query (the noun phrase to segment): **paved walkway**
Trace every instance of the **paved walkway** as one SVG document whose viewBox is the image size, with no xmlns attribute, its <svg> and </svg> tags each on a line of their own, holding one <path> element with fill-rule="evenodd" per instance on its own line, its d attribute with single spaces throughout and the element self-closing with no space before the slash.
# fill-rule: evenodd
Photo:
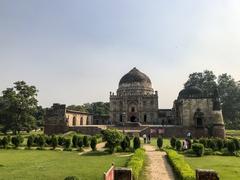
<svg viewBox="0 0 240 180">
<path fill-rule="evenodd" d="M 146 168 L 147 172 L 148 179 L 151 180 L 173 180 L 175 179 L 174 176 L 172 169 L 167 160 L 167 156 L 165 152 L 157 151 L 154 150 L 157 149 L 153 146 L 148 144 L 144 144 L 144 146 L 143 146 L 146 151 L 146 153 L 148 157 L 148 164 Z"/>
</svg>

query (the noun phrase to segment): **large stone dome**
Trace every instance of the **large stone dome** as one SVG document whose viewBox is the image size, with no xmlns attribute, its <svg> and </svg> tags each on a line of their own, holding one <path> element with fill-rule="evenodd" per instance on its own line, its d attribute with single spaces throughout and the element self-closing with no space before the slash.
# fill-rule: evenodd
<svg viewBox="0 0 240 180">
<path fill-rule="evenodd" d="M 123 84 L 139 83 L 142 83 L 151 84 L 151 81 L 149 77 L 143 73 L 139 71 L 135 66 L 132 70 L 122 77 L 119 83 L 119 86 Z"/>
<path fill-rule="evenodd" d="M 153 93 L 152 84 L 150 78 L 145 74 L 140 71 L 136 68 L 134 66 L 134 68 L 122 77 L 119 83 L 119 87 L 118 92 L 120 94 L 151 94 Z"/>
</svg>

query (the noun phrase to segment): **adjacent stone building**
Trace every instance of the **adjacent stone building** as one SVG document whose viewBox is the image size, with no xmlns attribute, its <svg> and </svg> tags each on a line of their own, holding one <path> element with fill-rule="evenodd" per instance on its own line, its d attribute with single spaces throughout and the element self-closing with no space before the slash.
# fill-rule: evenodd
<svg viewBox="0 0 240 180">
<path fill-rule="evenodd" d="M 199 88 L 194 86 L 190 86 L 182 90 L 179 94 L 178 99 L 174 103 L 173 113 L 175 114 L 176 125 L 180 125 L 184 127 L 189 127 L 194 129 L 199 132 L 197 136 L 207 136 L 205 135 L 224 137 L 225 133 L 225 129 L 224 124 L 218 90 L 216 89 L 214 93 L 210 93 L 206 94 Z"/>
<path fill-rule="evenodd" d="M 52 107 L 47 109 L 46 111 L 45 122 L 45 133 L 48 134 L 54 134 L 63 133 L 67 131 L 72 128 L 84 126 L 93 124 L 93 115 L 88 113 L 84 113 L 77 111 L 70 110 L 66 108 L 66 105 L 58 104 L 53 104 L 53 106 Z"/>
<path fill-rule="evenodd" d="M 159 124 L 158 111 L 158 92 L 153 90 L 151 81 L 149 77 L 135 68 L 121 78 L 116 96 L 114 93 L 110 92 L 110 119 L 112 122 L 112 124 L 121 124 L 131 122 L 139 122 L 143 124 Z"/>
</svg>

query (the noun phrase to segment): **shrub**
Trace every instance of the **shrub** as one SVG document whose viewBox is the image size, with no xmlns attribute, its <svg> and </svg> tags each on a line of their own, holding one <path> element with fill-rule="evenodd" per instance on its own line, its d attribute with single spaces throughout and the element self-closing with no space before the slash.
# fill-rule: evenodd
<svg viewBox="0 0 240 180">
<path fill-rule="evenodd" d="M 45 137 L 41 135 L 37 138 L 37 144 L 39 148 L 40 146 L 40 150 L 41 148 L 42 150 L 45 145 Z"/>
<path fill-rule="evenodd" d="M 159 149 L 161 149 L 163 145 L 163 139 L 160 135 L 160 137 L 158 137 L 157 141 L 157 145 Z"/>
<path fill-rule="evenodd" d="M 74 135 L 72 139 L 72 144 L 75 149 L 77 146 L 79 137 L 76 135 Z"/>
<path fill-rule="evenodd" d="M 223 139 L 218 138 L 216 141 L 217 146 L 218 150 L 220 150 L 221 151 L 224 147 L 224 143 Z"/>
<path fill-rule="evenodd" d="M 59 146 L 63 146 L 64 145 L 64 141 L 65 141 L 64 137 L 60 136 L 58 138 L 58 144 Z"/>
<path fill-rule="evenodd" d="M 34 140 L 34 136 L 30 135 L 32 136 L 29 136 L 27 142 L 27 146 L 29 149 L 33 146 Z"/>
<path fill-rule="evenodd" d="M 70 148 L 71 144 L 71 140 L 70 139 L 66 139 L 65 138 L 64 143 L 65 150 L 68 150 Z"/>
<path fill-rule="evenodd" d="M 64 179 L 65 180 L 78 180 L 80 179 L 75 176 L 69 176 Z"/>
<path fill-rule="evenodd" d="M 179 151 L 181 150 L 182 146 L 182 144 L 180 140 L 177 140 L 176 143 L 175 147 L 176 145 L 176 150 Z"/>
<path fill-rule="evenodd" d="M 12 144 L 16 147 L 14 148 L 18 148 L 21 143 L 21 141 L 22 141 L 20 136 L 15 136 L 14 137 L 13 136 L 11 140 Z"/>
<path fill-rule="evenodd" d="M 109 152 L 112 153 L 114 153 L 115 147 L 117 147 L 119 144 L 120 146 L 120 144 L 123 139 L 123 134 L 116 130 L 111 129 L 107 129 L 107 130 L 102 131 L 103 137 L 107 142 L 107 147 L 109 148 Z"/>
<path fill-rule="evenodd" d="M 83 139 L 83 144 L 85 147 L 89 147 L 89 140 L 88 136 L 84 136 Z"/>
<path fill-rule="evenodd" d="M 7 135 L 7 138 L 6 136 L 8 144 L 10 144 L 11 140 L 11 136 L 9 135 Z"/>
<path fill-rule="evenodd" d="M 140 148 L 141 144 L 140 139 L 139 137 L 134 137 L 133 144 L 133 146 L 135 150 L 139 148 Z"/>
<path fill-rule="evenodd" d="M 81 137 L 79 137 L 78 142 L 79 151 L 83 151 L 82 146 L 83 148 L 83 138 Z"/>
<path fill-rule="evenodd" d="M 195 143 L 199 143 L 199 140 L 195 139 L 193 139 L 193 145 Z"/>
<path fill-rule="evenodd" d="M 126 150 L 128 146 L 128 141 L 126 139 L 125 137 L 121 143 L 121 147 L 122 151 L 126 151 Z"/>
<path fill-rule="evenodd" d="M 229 153 L 233 154 L 234 152 L 235 150 L 236 152 L 236 146 L 234 142 L 235 141 L 229 141 L 227 145 L 227 150 L 228 148 Z"/>
<path fill-rule="evenodd" d="M 91 143 L 90 144 L 92 151 L 96 151 L 97 139 L 94 135 L 91 139 Z"/>
<path fill-rule="evenodd" d="M 167 153 L 169 161 L 177 175 L 181 178 L 178 179 L 187 180 L 195 180 L 195 173 L 191 168 L 188 163 L 184 160 L 184 156 L 179 154 L 174 150 L 168 149 L 165 150 Z"/>
<path fill-rule="evenodd" d="M 206 140 L 207 142 L 206 147 L 209 148 L 210 148 L 211 140 L 212 139 L 208 139 Z"/>
<path fill-rule="evenodd" d="M 204 146 L 203 145 L 199 143 L 196 143 L 192 145 L 192 149 L 196 155 L 196 156 L 200 157 L 204 155 Z"/>
<path fill-rule="evenodd" d="M 209 148 L 204 148 L 204 155 L 213 155 L 214 153 L 213 149 Z"/>
<path fill-rule="evenodd" d="M 52 144 L 51 145 L 53 149 L 57 149 L 56 148 L 58 145 L 58 139 L 54 134 L 51 138 L 51 142 Z"/>
<path fill-rule="evenodd" d="M 130 136 L 125 136 L 125 139 L 127 143 L 127 148 L 130 148 L 131 142 L 130 138 L 128 137 Z"/>
<path fill-rule="evenodd" d="M 232 141 L 234 142 L 236 149 L 236 150 L 240 150 L 240 143 L 238 139 L 237 138 L 233 138 Z"/>
<path fill-rule="evenodd" d="M 217 146 L 214 139 L 211 139 L 209 142 L 208 147 L 212 149 L 214 152 L 217 148 L 215 147 Z"/>
<path fill-rule="evenodd" d="M 7 137 L 3 137 L 3 140 L 2 138 L 1 143 L 4 149 L 7 148 L 7 147 L 9 143 L 8 138 Z"/>
<path fill-rule="evenodd" d="M 52 137 L 48 136 L 45 136 L 46 144 L 49 146 L 53 145 L 52 144 Z"/>
<path fill-rule="evenodd" d="M 201 138 L 199 141 L 199 143 L 203 144 L 205 148 L 206 146 L 207 148 L 207 140 L 205 138 Z"/>
<path fill-rule="evenodd" d="M 177 139 L 174 137 L 173 136 L 170 140 L 171 147 L 174 148 L 175 148 Z"/>
<path fill-rule="evenodd" d="M 136 150 L 134 154 L 131 158 L 130 161 L 129 161 L 127 166 L 129 167 L 127 168 L 132 168 L 133 176 L 135 180 L 137 180 L 139 176 L 141 171 L 142 171 L 144 163 L 145 157 L 145 150 L 140 148 Z"/>
</svg>

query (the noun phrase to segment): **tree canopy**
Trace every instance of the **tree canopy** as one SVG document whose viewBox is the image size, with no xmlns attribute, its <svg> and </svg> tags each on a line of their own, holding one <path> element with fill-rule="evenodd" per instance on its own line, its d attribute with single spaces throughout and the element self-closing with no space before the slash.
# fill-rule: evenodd
<svg viewBox="0 0 240 180">
<path fill-rule="evenodd" d="M 227 128 L 236 129 L 240 129 L 240 85 L 239 81 L 235 81 L 235 80 L 232 76 L 225 73 L 218 76 L 218 77 L 211 71 L 205 70 L 207 71 L 201 72 L 196 72 L 189 75 L 189 79 L 187 81 L 184 85 L 186 87 L 193 85 L 198 87 L 200 88 L 205 92 L 213 93 L 214 89 L 218 88 L 219 93 L 222 105 L 223 114 L 225 122 Z"/>
<path fill-rule="evenodd" d="M 92 103 L 86 103 L 82 105 L 71 105 L 67 107 L 67 108 L 71 110 L 75 110 L 83 112 L 91 113 L 95 115 L 109 115 L 110 108 L 110 104 L 109 103 L 101 102 L 96 102 Z"/>
<path fill-rule="evenodd" d="M 9 131 L 13 131 L 14 133 L 15 134 L 21 130 L 25 130 L 29 131 L 35 127 L 36 120 L 35 119 L 35 114 L 37 110 L 37 104 L 38 102 L 36 98 L 37 96 L 37 90 L 35 86 L 32 86 L 28 85 L 23 81 L 19 81 L 14 83 L 14 87 L 10 88 L 8 88 L 1 93 L 3 94 L 0 98 L 0 123 L 2 126 L 2 130 L 5 132 Z"/>
</svg>

